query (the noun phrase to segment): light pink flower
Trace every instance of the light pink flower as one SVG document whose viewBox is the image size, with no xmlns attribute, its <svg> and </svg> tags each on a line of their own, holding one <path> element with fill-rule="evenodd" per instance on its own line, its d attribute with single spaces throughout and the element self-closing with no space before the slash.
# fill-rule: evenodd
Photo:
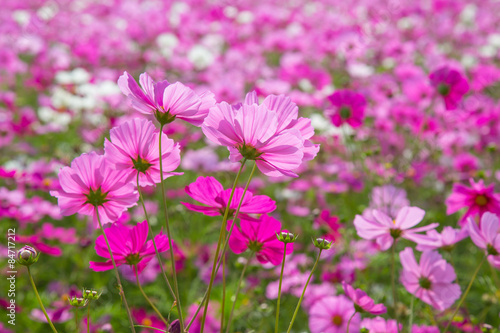
<svg viewBox="0 0 500 333">
<path fill-rule="evenodd" d="M 338 90 L 328 97 L 329 100 L 334 107 L 333 113 L 330 116 L 331 121 L 335 126 L 340 127 L 343 123 L 347 123 L 353 128 L 361 126 L 364 116 L 364 112 L 366 105 L 366 100 L 362 94 L 349 90 Z"/>
<path fill-rule="evenodd" d="M 90 216 L 93 216 L 94 225 L 98 228 L 96 206 L 98 211 L 100 219 L 103 224 L 116 221 L 126 209 L 136 205 L 138 198 L 138 193 L 135 189 L 132 183 L 128 181 L 126 172 L 112 169 L 104 157 L 93 152 L 89 154 L 83 154 L 72 161 L 71 166 L 62 168 L 59 174 L 59 179 L 62 190 L 54 190 L 49 193 L 58 198 L 58 202 L 62 215 L 66 216 L 78 213 Z"/>
<path fill-rule="evenodd" d="M 365 217 L 356 214 L 354 222 L 358 235 L 362 238 L 367 239 L 375 239 L 381 250 L 386 250 L 391 247 L 394 241 L 401 237 L 416 242 L 423 236 L 417 233 L 433 229 L 440 224 L 434 223 L 418 228 L 412 228 L 421 222 L 426 212 L 418 207 L 402 207 L 394 220 L 382 212 L 377 210 L 372 211 L 373 220 L 369 220 Z"/>
<path fill-rule="evenodd" d="M 313 304 L 309 311 L 309 328 L 312 333 L 345 333 L 347 330 L 347 323 L 355 310 L 353 304 L 346 296 L 341 295 L 339 296 L 328 296 L 320 299 Z M 360 317 L 357 312 L 352 319 L 349 327 L 351 332 L 357 332 L 359 329 L 360 321 Z"/>
<path fill-rule="evenodd" d="M 403 325 L 399 323 L 399 331 L 396 320 L 392 319 L 387 320 L 381 317 L 376 317 L 374 318 L 366 318 L 362 320 L 361 324 L 361 328 L 367 329 L 369 333 L 397 333 L 403 330 Z"/>
<path fill-rule="evenodd" d="M 470 181 L 471 187 L 468 187 L 462 184 L 457 183 L 453 185 L 452 194 L 446 199 L 447 211 L 448 215 L 453 214 L 463 208 L 467 208 L 467 210 L 460 220 L 460 225 L 465 225 L 469 217 L 481 216 L 488 211 L 496 214 L 500 214 L 500 194 L 494 192 L 494 184 L 487 186 L 484 185 L 484 181 L 481 179 L 476 183 L 471 177 Z"/>
<path fill-rule="evenodd" d="M 136 183 L 137 174 L 139 173 L 139 182 L 140 186 L 144 186 L 153 185 L 161 181 L 159 162 L 159 132 L 151 121 L 144 119 L 134 118 L 110 130 L 110 140 L 106 139 L 104 143 L 105 151 L 105 156 L 115 169 L 124 171 L 127 175 L 129 181 Z M 173 140 L 168 138 L 166 134 L 162 133 L 162 157 L 163 177 L 164 179 L 174 175 L 179 175 L 183 173 L 171 173 L 180 165 L 180 152 L 179 145 L 175 144 Z"/>
<path fill-rule="evenodd" d="M 144 221 L 131 228 L 124 225 L 114 224 L 104 230 L 110 244 L 111 251 L 113 255 L 116 265 L 120 266 L 124 264 L 132 265 L 137 265 L 137 272 L 140 273 L 153 258 L 156 252 L 152 240 L 147 240 L 148 236 L 148 222 Z M 105 262 L 90 262 L 90 268 L 95 271 L 104 271 L 114 269 L 107 246 L 103 234 L 96 239 L 95 248 L 96 252 L 99 256 L 110 259 Z M 166 252 L 169 248 L 169 244 L 167 236 L 161 233 L 155 237 L 155 242 L 158 252 Z"/>
<path fill-rule="evenodd" d="M 500 244 L 499 223 L 499 219 L 497 215 L 487 212 L 482 215 L 479 226 L 472 218 L 469 219 L 468 228 L 471 239 L 475 245 L 484 250 L 488 257 L 488 261 L 495 267 L 500 269 Z"/>
<path fill-rule="evenodd" d="M 194 199 L 207 206 L 196 205 L 182 202 L 188 209 L 210 216 L 224 215 L 225 210 L 228 205 L 231 189 L 224 190 L 223 186 L 213 177 L 198 177 L 196 181 L 185 188 L 186 193 Z M 264 195 L 258 195 L 254 196 L 249 190 L 245 194 L 239 213 L 239 216 L 246 219 L 253 219 L 247 214 L 263 214 L 273 212 L 276 208 L 275 201 Z M 244 189 L 237 186 L 230 205 L 229 218 L 233 216 L 240 202 Z"/>
<path fill-rule="evenodd" d="M 277 113 L 269 109 L 266 105 L 244 104 L 236 108 L 224 102 L 212 107 L 202 126 L 203 131 L 208 139 L 220 145 L 227 146 L 230 152 L 230 161 L 235 162 L 244 159 L 255 160 L 260 171 L 266 175 L 274 177 L 283 176 L 298 177 L 293 171 L 299 167 L 304 157 L 304 138 L 298 128 L 282 129 L 283 123 Z"/>
<path fill-rule="evenodd" d="M 263 215 L 258 222 L 241 218 L 240 223 L 240 228 L 234 227 L 229 240 L 229 245 L 232 251 L 237 254 L 243 253 L 248 249 L 255 252 L 257 260 L 261 263 L 264 264 L 269 262 L 274 265 L 278 265 L 282 262 L 284 249 L 284 243 L 278 240 L 276 234 L 281 232 L 281 223 L 277 220 L 267 215 Z M 293 243 L 287 245 L 286 252 L 287 256 L 293 252 Z M 229 231 L 232 221 L 227 225 Z"/>
<path fill-rule="evenodd" d="M 355 289 L 344 281 L 342 281 L 342 285 L 346 296 L 350 298 L 354 303 L 355 310 L 360 313 L 367 312 L 371 314 L 377 315 L 382 314 L 387 312 L 386 307 L 381 303 L 375 304 L 373 299 L 368 296 L 363 290 L 359 289 Z"/>
<path fill-rule="evenodd" d="M 446 262 L 438 252 L 434 251 L 427 251 L 423 252 L 419 263 L 416 262 L 412 248 L 406 247 L 400 254 L 400 258 L 403 269 L 400 279 L 407 291 L 423 301 L 429 304 L 438 310 L 443 311 L 451 306 L 460 297 L 461 293 L 459 285 L 453 282 L 456 278 L 455 272 L 452 266 Z"/>
<path fill-rule="evenodd" d="M 177 119 L 181 119 L 196 126 L 200 126 L 207 115 L 209 108 L 215 104 L 215 100 L 214 96 L 211 92 L 207 91 L 199 95 L 190 88 L 179 82 L 171 84 L 166 80 L 156 83 L 151 78 L 147 73 L 140 74 L 140 80 L 141 88 L 131 75 L 125 72 L 118 80 L 118 84 L 121 90 L 128 98 L 133 108 L 144 114 L 153 114 L 161 124 L 167 124 Z"/>
<path fill-rule="evenodd" d="M 468 230 L 465 226 L 461 229 L 455 229 L 449 226 L 445 226 L 440 234 L 435 229 L 427 231 L 426 235 L 419 237 L 418 242 L 416 249 L 419 251 L 442 249 L 450 250 L 456 243 L 464 239 L 468 236 Z"/>
<path fill-rule="evenodd" d="M 443 98 L 445 103 L 446 110 L 453 110 L 457 108 L 459 103 L 462 98 L 469 90 L 469 85 L 466 78 L 456 70 L 446 66 L 444 66 L 431 73 L 429 77 L 432 85 Z"/>
</svg>

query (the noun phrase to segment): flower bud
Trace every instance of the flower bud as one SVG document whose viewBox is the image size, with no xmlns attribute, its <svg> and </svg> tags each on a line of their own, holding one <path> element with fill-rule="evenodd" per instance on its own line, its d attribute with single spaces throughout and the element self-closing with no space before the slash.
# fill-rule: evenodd
<svg viewBox="0 0 500 333">
<path fill-rule="evenodd" d="M 17 261 L 20 265 L 29 266 L 38 261 L 40 254 L 32 247 L 27 245 L 23 247 L 17 252 Z"/>
<path fill-rule="evenodd" d="M 298 235 L 296 235 L 290 232 L 285 231 L 281 231 L 281 233 L 280 234 L 276 233 L 276 235 L 278 240 L 284 243 L 294 243 L 298 237 Z"/>
<path fill-rule="evenodd" d="M 491 333 L 489 332 L 493 333 L 494 331 L 494 330 L 493 326 L 492 326 L 488 324 L 482 324 L 481 328 L 481 332 L 486 333 Z"/>
<path fill-rule="evenodd" d="M 83 307 L 87 305 L 88 301 L 88 300 L 81 297 L 72 297 L 69 302 L 71 306 L 76 307 Z"/>
<path fill-rule="evenodd" d="M 333 243 L 330 241 L 326 239 L 322 238 L 318 238 L 314 240 L 313 239 L 313 244 L 318 248 L 322 250 L 328 250 L 332 247 Z"/>
<path fill-rule="evenodd" d="M 92 289 L 86 289 L 84 288 L 82 292 L 83 298 L 87 300 L 98 300 L 102 293 L 103 292 L 99 293 L 96 290 Z"/>
<path fill-rule="evenodd" d="M 171 333 L 181 333 L 181 330 L 179 320 L 175 319 L 170 325 L 168 329 L 168 332 Z"/>
</svg>

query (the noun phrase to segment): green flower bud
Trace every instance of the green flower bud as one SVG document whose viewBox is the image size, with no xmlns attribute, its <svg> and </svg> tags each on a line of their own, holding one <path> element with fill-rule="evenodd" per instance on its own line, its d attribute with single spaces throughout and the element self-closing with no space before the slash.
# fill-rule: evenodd
<svg viewBox="0 0 500 333">
<path fill-rule="evenodd" d="M 296 235 L 290 232 L 282 231 L 280 234 L 276 233 L 277 239 L 282 242 L 285 243 L 294 243 L 298 237 L 298 235 Z"/>
<path fill-rule="evenodd" d="M 72 297 L 69 302 L 70 302 L 70 305 L 74 307 L 83 307 L 87 305 L 88 304 L 88 300 L 80 297 Z"/>
<path fill-rule="evenodd" d="M 87 300 L 98 300 L 102 293 L 103 292 L 99 293 L 96 290 L 92 289 L 86 289 L 84 288 L 82 292 L 83 298 Z"/>
<path fill-rule="evenodd" d="M 23 247 L 17 252 L 17 261 L 20 265 L 29 266 L 38 261 L 40 254 L 32 247 L 27 245 Z"/>
<path fill-rule="evenodd" d="M 333 243 L 330 241 L 326 239 L 320 238 L 316 238 L 318 239 L 313 240 L 313 244 L 318 248 L 322 250 L 328 250 L 332 247 Z"/>
</svg>

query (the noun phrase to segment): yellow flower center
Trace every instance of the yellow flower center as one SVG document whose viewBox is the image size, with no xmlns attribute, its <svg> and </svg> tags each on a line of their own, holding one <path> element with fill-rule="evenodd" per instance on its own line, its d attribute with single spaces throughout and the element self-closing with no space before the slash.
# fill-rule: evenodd
<svg viewBox="0 0 500 333">
<path fill-rule="evenodd" d="M 341 326 L 343 322 L 343 318 L 339 315 L 335 315 L 332 319 L 332 323 L 337 326 Z"/>
<path fill-rule="evenodd" d="M 478 195 L 475 199 L 475 203 L 480 206 L 485 206 L 488 202 L 488 200 L 486 196 L 482 195 Z"/>
<path fill-rule="evenodd" d="M 152 324 L 152 320 L 148 318 L 144 318 L 142 321 L 142 324 L 145 326 L 151 326 Z"/>
</svg>

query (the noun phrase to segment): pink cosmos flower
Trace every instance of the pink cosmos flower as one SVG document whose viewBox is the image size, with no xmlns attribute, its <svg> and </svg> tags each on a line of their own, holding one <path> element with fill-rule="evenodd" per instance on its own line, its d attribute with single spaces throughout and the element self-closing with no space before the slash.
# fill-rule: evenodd
<svg viewBox="0 0 500 333">
<path fill-rule="evenodd" d="M 435 326 L 420 325 L 412 325 L 411 333 L 440 333 L 440 332 L 439 328 Z"/>
<path fill-rule="evenodd" d="M 340 237 L 340 233 L 339 231 L 342 227 L 342 223 L 339 223 L 339 218 L 334 215 L 330 215 L 330 212 L 327 210 L 322 210 L 318 217 L 314 219 L 314 223 L 313 227 L 317 228 L 318 227 L 325 227 L 327 230 L 327 234 L 324 236 L 329 240 L 334 241 Z"/>
<path fill-rule="evenodd" d="M 153 185 L 161 181 L 159 162 L 159 132 L 151 121 L 144 119 L 134 118 L 110 130 L 110 137 L 111 141 L 106 138 L 104 144 L 106 158 L 113 166 L 116 170 L 124 170 L 127 175 L 129 180 L 135 183 L 138 172 L 140 186 L 144 186 Z M 175 144 L 173 140 L 168 138 L 166 134 L 162 133 L 162 157 L 163 177 L 164 179 L 174 175 L 178 175 L 183 173 L 170 173 L 180 165 L 180 152 L 179 145 Z"/>
<path fill-rule="evenodd" d="M 347 330 L 347 323 L 355 310 L 353 304 L 346 296 L 341 295 L 339 296 L 328 296 L 320 299 L 313 304 L 309 311 L 309 328 L 312 333 L 345 333 Z M 360 321 L 360 317 L 357 312 L 352 319 L 349 327 L 351 332 L 357 332 L 359 329 Z"/>
<path fill-rule="evenodd" d="M 448 250 L 452 248 L 456 243 L 464 239 L 468 236 L 468 230 L 465 226 L 461 229 L 455 229 L 449 226 L 445 226 L 440 234 L 435 229 L 427 231 L 426 235 L 419 238 L 418 243 L 416 249 L 419 251 L 442 249 Z"/>
<path fill-rule="evenodd" d="M 98 155 L 94 152 L 87 154 L 83 154 L 72 161 L 71 166 L 62 168 L 59 174 L 59 179 L 62 190 L 56 190 L 50 191 L 50 194 L 58 198 L 58 203 L 62 215 L 66 216 L 78 213 L 93 217 L 94 224 L 97 229 L 98 226 L 96 207 L 102 224 L 116 221 L 126 209 L 136 205 L 138 198 L 138 193 L 135 189 L 132 183 L 127 180 L 127 174 L 123 171 L 111 169 L 104 156 Z"/>
<path fill-rule="evenodd" d="M 500 234 L 498 233 L 499 229 L 499 219 L 497 215 L 487 212 L 482 215 L 479 226 L 473 219 L 469 219 L 468 228 L 471 239 L 474 243 L 477 246 L 485 251 L 490 263 L 497 268 L 500 268 Z"/>
<path fill-rule="evenodd" d="M 456 70 L 446 66 L 444 66 L 431 73 L 429 77 L 432 85 L 443 98 L 445 103 L 446 110 L 453 110 L 457 108 L 458 104 L 462 98 L 469 90 L 469 85 L 466 78 Z"/>
<path fill-rule="evenodd" d="M 281 232 L 281 223 L 277 220 L 267 215 L 263 215 L 260 221 L 256 222 L 255 221 L 242 218 L 240 221 L 240 227 L 233 228 L 229 241 L 229 245 L 232 251 L 237 254 L 243 253 L 248 249 L 255 252 L 257 260 L 261 263 L 264 264 L 269 262 L 274 265 L 279 265 L 283 260 L 284 243 L 277 239 L 276 234 Z M 287 256 L 293 252 L 293 243 L 287 245 L 286 252 Z M 228 231 L 233 222 L 231 220 L 228 224 Z"/>
<path fill-rule="evenodd" d="M 403 207 L 411 205 L 407 198 L 407 194 L 405 190 L 396 187 L 392 185 L 383 185 L 385 186 L 374 187 L 371 194 L 370 208 L 375 209 L 381 211 L 387 215 L 391 217 L 396 217 L 398 212 Z"/>
<path fill-rule="evenodd" d="M 340 127 L 343 123 L 347 123 L 353 128 L 361 126 L 364 116 L 364 112 L 366 105 L 366 100 L 362 94 L 349 90 L 338 90 L 328 97 L 334 108 L 333 112 L 330 116 L 331 121 L 335 126 Z"/>
<path fill-rule="evenodd" d="M 456 279 L 456 275 L 452 266 L 446 262 L 438 252 L 434 251 L 426 251 L 422 253 L 419 265 L 415 259 L 413 249 L 408 247 L 400 253 L 400 258 L 403 269 L 400 279 L 402 284 L 404 285 L 408 292 L 437 309 L 443 311 L 451 306 L 460 297 L 461 293 L 459 285 L 451 282 Z"/>
<path fill-rule="evenodd" d="M 199 95 L 191 89 L 179 82 L 171 84 L 166 80 L 156 83 L 152 79 L 147 73 L 141 74 L 139 80 L 141 88 L 131 75 L 125 72 L 118 80 L 118 84 L 121 90 L 128 98 L 133 108 L 144 114 L 153 114 L 160 123 L 164 125 L 173 121 L 177 118 L 183 120 L 196 126 L 200 126 L 207 115 L 209 108 L 215 104 L 215 100 L 214 96 L 211 92 L 206 91 Z"/>
<path fill-rule="evenodd" d="M 399 323 L 399 329 L 398 331 L 397 321 L 392 319 L 387 320 L 381 317 L 376 317 L 374 318 L 366 318 L 362 320 L 361 324 L 361 328 L 367 329 L 369 333 L 397 333 L 403 330 L 403 325 Z"/>
<path fill-rule="evenodd" d="M 342 285 L 346 296 L 350 298 L 354 303 L 355 310 L 360 313 L 367 312 L 371 314 L 377 315 L 382 314 L 387 312 L 386 307 L 381 303 L 375 304 L 373 299 L 368 296 L 363 290 L 359 289 L 355 289 L 344 281 L 342 281 Z"/>
<path fill-rule="evenodd" d="M 115 260 L 116 265 L 120 266 L 124 264 L 132 265 L 137 265 L 137 270 L 139 275 L 156 254 L 152 240 L 147 241 L 148 233 L 148 226 L 147 221 L 144 221 L 131 228 L 124 225 L 114 224 L 104 230 L 109 241 L 111 250 Z M 90 268 L 96 271 L 104 271 L 114 269 L 103 234 L 96 239 L 95 250 L 98 255 L 109 260 L 105 262 L 90 262 Z M 155 241 L 158 252 L 166 252 L 169 248 L 168 238 L 161 233 L 155 237 Z"/>
<path fill-rule="evenodd" d="M 356 215 L 354 222 L 358 235 L 362 238 L 367 239 L 375 239 L 381 250 L 386 250 L 390 248 L 395 240 L 401 237 L 418 243 L 420 235 L 417 233 L 433 229 L 438 226 L 438 223 L 434 223 L 418 228 L 412 228 L 422 221 L 425 211 L 417 207 L 402 207 L 394 220 L 382 212 L 377 210 L 372 211 L 373 220 L 370 220 L 363 216 Z"/>
<path fill-rule="evenodd" d="M 211 333 L 216 333 L 220 331 L 220 320 L 217 320 L 215 314 L 216 312 L 212 304 L 209 304 L 208 311 L 206 319 L 204 328 L 204 332 Z M 195 318 L 192 325 L 188 331 L 192 333 L 197 333 L 201 332 L 201 325 L 202 311 L 200 311 Z M 197 309 L 198 305 L 193 303 L 188 310 L 188 317 L 190 317 L 189 322 L 191 321 Z"/>
<path fill-rule="evenodd" d="M 447 198 L 445 202 L 447 206 L 447 214 L 449 215 L 467 207 L 467 210 L 460 220 L 459 222 L 461 226 L 465 225 L 469 217 L 481 216 L 488 211 L 496 214 L 500 214 L 500 193 L 494 193 L 494 185 L 485 186 L 482 179 L 476 183 L 471 177 L 470 181 L 471 187 L 468 187 L 462 184 L 454 184 L 451 195 Z"/>
<path fill-rule="evenodd" d="M 299 167 L 304 157 L 304 139 L 298 127 L 286 128 L 286 122 L 280 118 L 285 118 L 289 123 L 294 119 L 291 115 L 281 116 L 275 111 L 270 110 L 267 105 L 244 104 L 237 108 L 223 102 L 211 108 L 209 114 L 202 125 L 202 129 L 207 138 L 220 145 L 227 146 L 230 152 L 230 161 L 236 162 L 242 159 L 255 160 L 260 171 L 266 175 L 273 177 L 283 176 L 298 177 L 293 171 Z"/>
<path fill-rule="evenodd" d="M 163 330 L 167 329 L 166 328 L 165 324 L 159 319 L 154 315 L 148 315 L 144 309 L 132 309 L 132 315 L 136 323 L 140 325 L 148 326 L 157 328 Z M 150 329 L 141 329 L 139 332 L 143 333 L 158 332 L 158 331 Z"/>
<path fill-rule="evenodd" d="M 225 210 L 229 201 L 231 189 L 224 190 L 223 186 L 213 177 L 198 177 L 196 181 L 185 188 L 186 192 L 190 197 L 208 206 L 195 205 L 188 203 L 180 202 L 189 209 L 210 216 L 224 215 Z M 239 216 L 248 219 L 253 219 L 247 214 L 263 214 L 273 212 L 276 208 L 275 201 L 264 195 L 258 195 L 254 196 L 250 191 L 246 191 L 240 210 Z M 244 189 L 240 187 L 236 188 L 230 205 L 229 218 L 235 213 L 241 199 Z"/>
</svg>

